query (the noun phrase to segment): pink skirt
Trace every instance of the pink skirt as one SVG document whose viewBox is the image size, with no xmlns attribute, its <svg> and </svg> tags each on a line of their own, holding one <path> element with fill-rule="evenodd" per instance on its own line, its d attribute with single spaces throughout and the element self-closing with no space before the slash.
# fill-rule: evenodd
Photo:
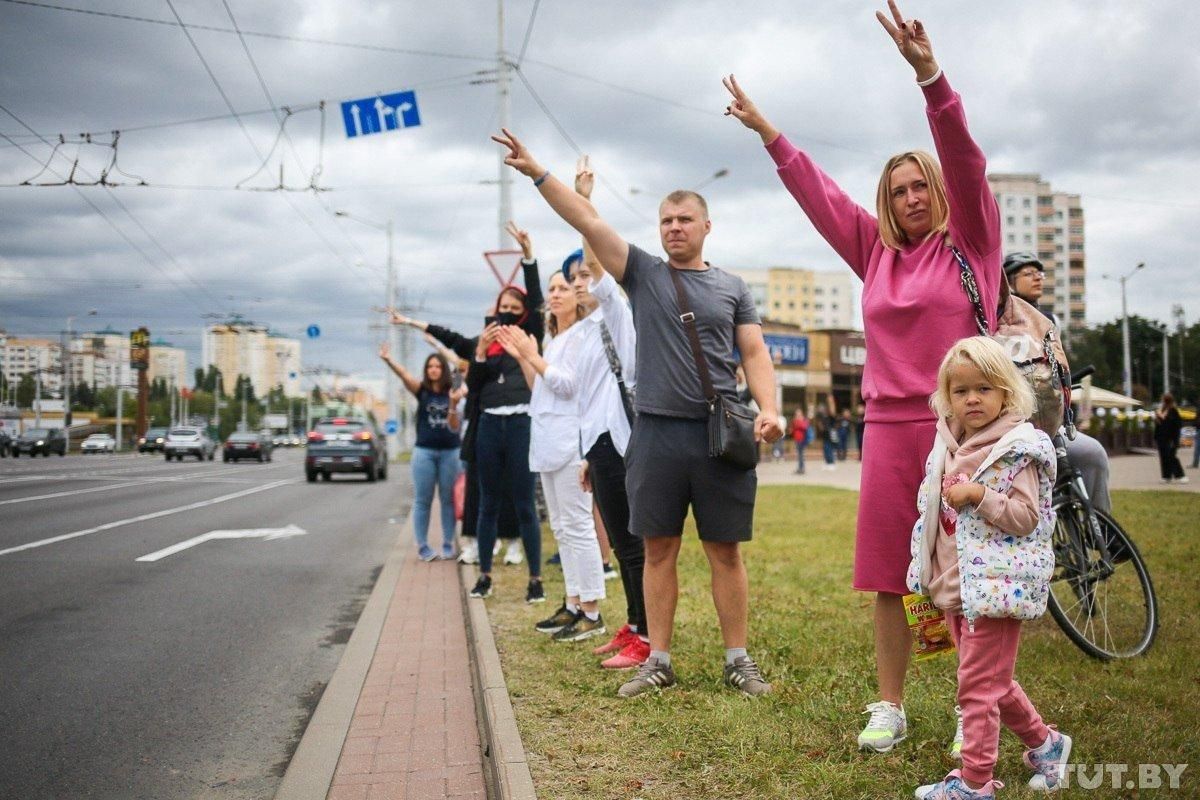
<svg viewBox="0 0 1200 800">
<path fill-rule="evenodd" d="M 853 588 L 862 591 L 907 594 L 906 575 L 910 559 L 910 544 L 912 529 L 917 519 L 917 493 L 924 476 L 924 465 L 935 439 L 937 422 L 931 419 L 911 422 L 868 422 L 864 434 L 863 458 L 856 535 Z"/>
</svg>

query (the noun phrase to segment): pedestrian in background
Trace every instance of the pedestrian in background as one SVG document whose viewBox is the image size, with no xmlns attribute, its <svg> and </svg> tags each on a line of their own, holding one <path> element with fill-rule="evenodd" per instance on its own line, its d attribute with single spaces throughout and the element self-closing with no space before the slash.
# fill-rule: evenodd
<svg viewBox="0 0 1200 800">
<path fill-rule="evenodd" d="M 379 350 L 379 356 L 417 400 L 416 437 L 411 459 L 411 466 L 414 488 L 413 511 L 413 533 L 420 560 L 428 562 L 436 559 L 440 553 L 428 544 L 428 532 L 435 489 L 439 499 L 442 536 L 440 555 L 443 559 L 453 559 L 456 524 L 454 501 L 454 485 L 460 470 L 459 458 L 461 417 L 460 404 L 465 393 L 464 388 L 452 389 L 451 368 L 441 352 L 432 353 L 426 358 L 420 380 L 391 358 L 388 344 L 384 343 Z"/>
<path fill-rule="evenodd" d="M 853 427 L 850 409 L 844 409 L 838 418 L 837 423 L 837 457 L 839 461 L 845 461 L 847 458 L 849 443 Z"/>
<path fill-rule="evenodd" d="M 1182 419 L 1171 393 L 1164 393 L 1161 398 L 1160 407 L 1154 411 L 1154 438 L 1159 454 L 1161 479 L 1163 483 L 1187 483 L 1189 479 L 1185 475 L 1177 453 L 1180 442 L 1182 427 Z"/>
<path fill-rule="evenodd" d="M 805 475 L 805 449 L 811 439 L 810 432 L 811 424 L 802 407 L 796 407 L 791 424 L 791 434 L 796 451 L 797 463 L 796 474 Z"/>
</svg>

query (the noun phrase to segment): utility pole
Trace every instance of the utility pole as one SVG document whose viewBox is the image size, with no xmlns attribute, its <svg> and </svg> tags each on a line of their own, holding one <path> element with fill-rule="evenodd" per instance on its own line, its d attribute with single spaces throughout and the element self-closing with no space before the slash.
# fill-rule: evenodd
<svg viewBox="0 0 1200 800">
<path fill-rule="evenodd" d="M 500 128 L 508 128 L 510 111 L 510 65 L 506 57 L 504 35 L 504 0 L 497 0 L 498 37 L 497 54 L 497 114 Z M 498 249 L 505 249 L 507 240 L 506 225 L 512 217 L 511 192 L 511 171 L 504 163 L 503 148 L 498 148 L 499 207 L 498 212 Z"/>
<path fill-rule="evenodd" d="M 1129 278 L 1145 267 L 1145 262 L 1139 262 L 1129 274 L 1115 278 L 1120 282 L 1121 291 L 1122 313 L 1123 376 L 1123 390 L 1126 397 L 1132 397 L 1132 383 L 1130 345 L 1126 296 L 1126 283 Z M 1103 278 L 1113 280 L 1108 274 L 1103 274 Z"/>
<path fill-rule="evenodd" d="M 1163 394 L 1170 392 L 1169 366 L 1169 334 L 1167 326 L 1164 325 L 1162 332 L 1163 351 L 1162 355 L 1163 359 Z"/>
<path fill-rule="evenodd" d="M 116 391 L 116 439 L 115 452 L 121 452 L 123 429 L 123 403 L 124 385 L 120 375 L 120 368 L 119 366 L 117 372 Z"/>
<path fill-rule="evenodd" d="M 34 403 L 35 415 L 35 427 L 41 428 L 41 378 L 42 370 L 38 366 L 35 370 L 35 399 Z"/>
</svg>

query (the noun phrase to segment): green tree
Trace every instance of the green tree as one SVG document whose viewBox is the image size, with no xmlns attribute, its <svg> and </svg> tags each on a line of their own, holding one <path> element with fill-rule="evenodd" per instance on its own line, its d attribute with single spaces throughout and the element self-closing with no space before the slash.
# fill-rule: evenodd
<svg viewBox="0 0 1200 800">
<path fill-rule="evenodd" d="M 197 390 L 204 389 L 205 373 L 204 368 L 198 367 L 194 371 L 194 383 L 193 388 Z"/>
<path fill-rule="evenodd" d="M 34 373 L 30 372 L 22 375 L 17 387 L 17 405 L 22 408 L 30 408 L 36 395 L 36 382 Z"/>
</svg>

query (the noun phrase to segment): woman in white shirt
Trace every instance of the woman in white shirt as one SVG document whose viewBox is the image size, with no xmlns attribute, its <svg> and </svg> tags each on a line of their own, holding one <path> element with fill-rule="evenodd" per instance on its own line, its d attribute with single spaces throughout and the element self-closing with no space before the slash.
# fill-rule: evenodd
<svg viewBox="0 0 1200 800">
<path fill-rule="evenodd" d="M 532 422 L 529 467 L 540 475 L 554 535 L 558 543 L 566 589 L 564 605 L 551 617 L 536 624 L 536 630 L 551 634 L 558 641 L 579 641 L 607 633 L 598 605 L 605 596 L 602 562 L 592 515 L 592 498 L 578 484 L 580 462 L 580 422 L 576 397 L 579 387 L 578 361 L 581 326 L 577 324 L 589 310 L 577 302 L 571 286 L 561 273 L 555 273 L 549 280 L 547 329 L 550 337 L 541 356 L 534 339 L 516 326 L 504 326 L 498 339 L 508 353 L 518 359 L 532 391 L 529 410 Z"/>
</svg>

